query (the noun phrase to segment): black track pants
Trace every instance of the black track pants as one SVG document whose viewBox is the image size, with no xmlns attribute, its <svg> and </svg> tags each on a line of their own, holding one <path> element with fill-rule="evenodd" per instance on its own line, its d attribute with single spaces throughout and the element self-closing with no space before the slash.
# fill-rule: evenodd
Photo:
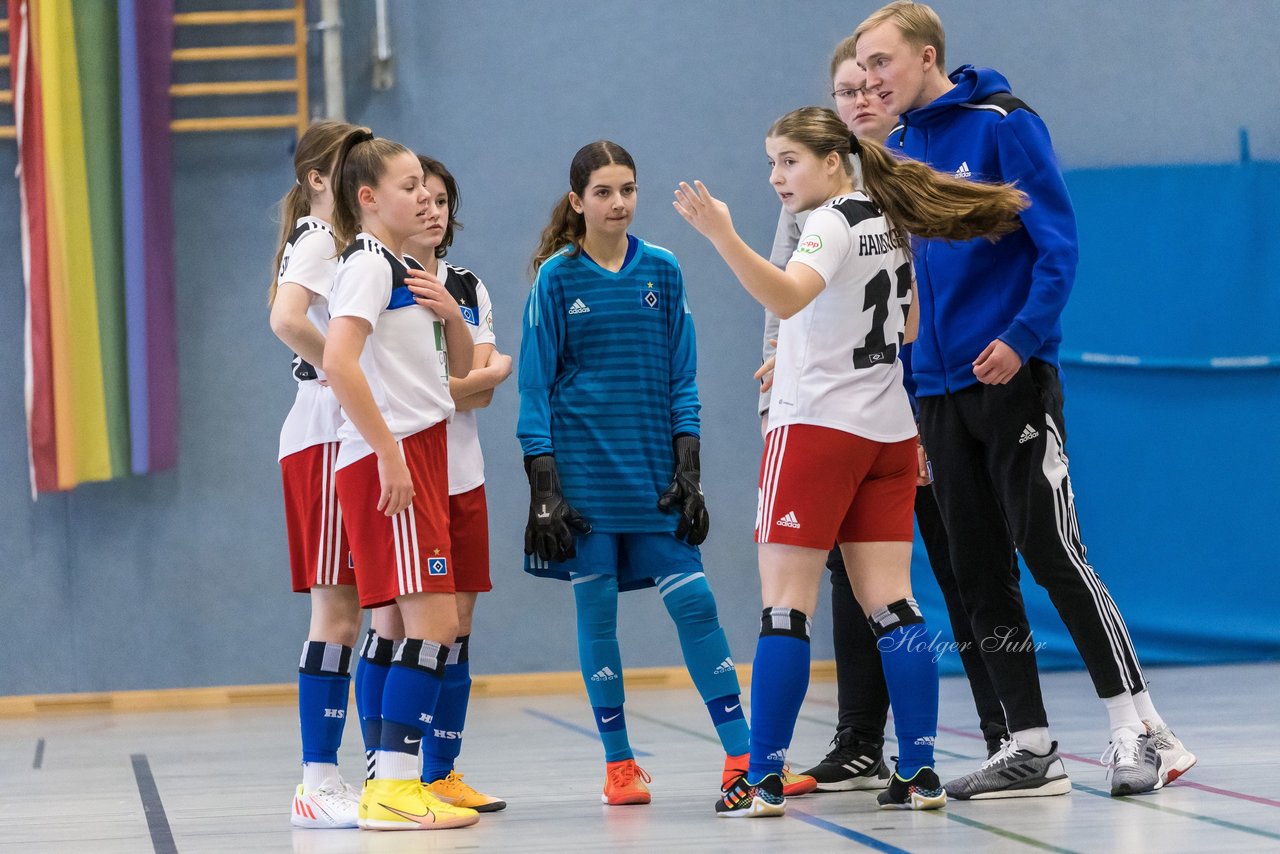
<svg viewBox="0 0 1280 854">
<path fill-rule="evenodd" d="M 1033 646 L 1011 550 L 1016 546 L 1036 582 L 1044 587 L 1072 636 L 1101 698 L 1143 686 L 1142 674 L 1124 622 L 1105 585 L 1087 561 L 1078 526 L 1066 457 L 1062 390 L 1055 367 L 1033 359 L 1007 385 L 975 385 L 951 394 L 919 397 L 922 438 L 933 465 L 934 489 L 949 539 L 952 566 L 978 645 L 1005 711 L 1010 730 L 1047 726 Z"/>
</svg>

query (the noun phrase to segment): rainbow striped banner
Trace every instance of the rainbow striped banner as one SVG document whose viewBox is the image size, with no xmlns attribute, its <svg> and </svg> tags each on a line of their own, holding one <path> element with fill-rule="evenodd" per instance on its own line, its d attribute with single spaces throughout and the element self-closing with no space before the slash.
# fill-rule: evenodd
<svg viewBox="0 0 1280 854">
<path fill-rule="evenodd" d="M 21 188 L 23 256 L 26 285 L 26 393 L 32 493 L 68 490 L 83 482 L 99 481 L 171 467 L 177 458 L 177 358 L 170 185 L 169 88 L 173 24 L 173 0 L 121 0 L 115 3 L 63 0 L 8 0 L 10 49 Z"/>
</svg>

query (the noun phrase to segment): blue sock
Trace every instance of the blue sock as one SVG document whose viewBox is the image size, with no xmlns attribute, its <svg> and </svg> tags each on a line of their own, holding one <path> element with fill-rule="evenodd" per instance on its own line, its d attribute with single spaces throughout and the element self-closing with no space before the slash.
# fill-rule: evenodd
<svg viewBox="0 0 1280 854">
<path fill-rule="evenodd" d="M 706 703 L 718 736 L 727 755 L 738 756 L 750 752 L 750 730 L 743 713 L 740 695 L 735 694 L 716 698 Z"/>
<path fill-rule="evenodd" d="M 375 752 L 380 748 L 382 719 L 381 715 L 383 692 L 393 655 L 395 645 L 392 640 L 380 637 L 373 629 L 369 629 L 360 652 L 360 663 L 355 676 L 355 692 L 366 756 L 366 779 L 372 779 Z"/>
<path fill-rule="evenodd" d="M 704 574 L 699 571 L 660 576 L 656 579 L 664 604 L 676 626 L 686 666 L 703 701 L 707 706 L 726 754 L 737 756 L 749 751 L 750 732 L 741 709 L 739 683 L 725 634 L 719 622 L 715 600 Z"/>
<path fill-rule="evenodd" d="M 875 632 L 891 703 L 899 752 L 897 772 L 902 779 L 911 779 L 921 767 L 933 767 L 937 724 L 939 689 L 938 666 L 929 643 L 928 629 L 914 599 L 903 599 L 876 610 L 870 615 L 869 620 Z"/>
<path fill-rule="evenodd" d="M 299 682 L 298 695 L 303 761 L 336 765 L 344 726 L 350 687 L 350 662 L 352 649 L 341 644 L 318 641 L 308 641 L 304 645 L 299 667 Z"/>
<path fill-rule="evenodd" d="M 428 640 L 406 638 L 396 651 L 385 685 L 382 704 L 382 729 L 379 748 L 380 754 L 393 753 L 415 757 L 412 765 L 400 759 L 384 768 L 382 754 L 378 759 L 377 775 L 400 779 L 417 778 L 416 758 L 419 754 L 423 738 L 430 735 L 449 648 Z M 414 772 L 407 778 L 401 776 L 410 766 Z"/>
<path fill-rule="evenodd" d="M 761 631 L 754 661 L 751 690 L 752 706 L 751 744 L 748 782 L 759 783 L 765 775 L 781 773 L 796 721 L 808 687 L 810 667 L 810 624 L 806 615 L 794 609 L 779 607 L 763 609 Z"/>
<path fill-rule="evenodd" d="M 443 779 L 452 771 L 460 751 L 472 681 L 469 672 L 469 635 L 460 637 L 449 648 L 448 659 L 432 726 L 432 734 L 423 740 L 423 756 L 422 781 L 428 783 Z"/>
<path fill-rule="evenodd" d="M 615 576 L 580 574 L 572 578 L 576 606 L 579 660 L 587 693 L 606 753 L 606 761 L 616 761 L 633 757 L 625 726 L 625 717 L 621 714 L 625 699 L 622 665 L 616 632 L 618 586 Z"/>
<path fill-rule="evenodd" d="M 606 762 L 611 762 L 634 758 L 627 735 L 624 711 L 622 705 L 612 708 L 593 706 L 594 717 L 605 751 Z"/>
</svg>

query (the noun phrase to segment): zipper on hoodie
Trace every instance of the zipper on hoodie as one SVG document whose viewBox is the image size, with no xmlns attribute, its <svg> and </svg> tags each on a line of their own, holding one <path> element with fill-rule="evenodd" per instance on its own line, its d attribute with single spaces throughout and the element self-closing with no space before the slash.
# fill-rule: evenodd
<svg viewBox="0 0 1280 854">
<path fill-rule="evenodd" d="M 902 118 L 903 123 L 902 130 L 899 137 L 899 143 L 898 145 L 899 149 L 904 149 L 905 137 L 908 127 L 909 120 L 905 113 Z"/>
</svg>

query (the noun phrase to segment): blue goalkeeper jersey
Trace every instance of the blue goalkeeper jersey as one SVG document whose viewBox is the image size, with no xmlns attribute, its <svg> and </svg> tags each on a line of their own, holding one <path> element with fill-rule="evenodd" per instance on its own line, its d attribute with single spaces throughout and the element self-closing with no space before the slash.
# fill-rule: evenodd
<svg viewBox="0 0 1280 854">
<path fill-rule="evenodd" d="M 566 500 L 600 532 L 674 532 L 678 516 L 658 511 L 657 500 L 671 482 L 675 465 L 672 440 L 677 433 L 700 435 L 695 336 L 678 261 L 671 252 L 628 235 L 629 251 L 621 269 L 615 273 L 599 266 L 583 252 L 571 256 L 566 248 L 543 263 L 526 303 L 519 364 L 520 412 L 517 431 L 524 455 L 555 454 Z"/>
</svg>

